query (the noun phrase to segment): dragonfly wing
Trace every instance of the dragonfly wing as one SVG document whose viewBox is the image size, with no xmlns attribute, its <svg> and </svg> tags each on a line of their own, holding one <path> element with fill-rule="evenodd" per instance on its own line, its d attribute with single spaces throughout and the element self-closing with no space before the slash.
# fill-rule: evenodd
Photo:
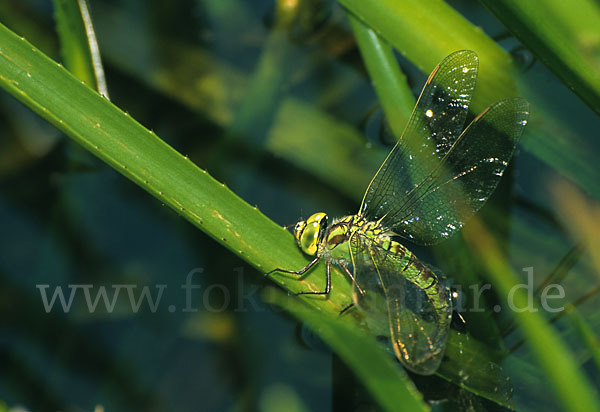
<svg viewBox="0 0 600 412">
<path fill-rule="evenodd" d="M 404 293 L 400 296 L 388 296 L 388 310 L 392 343 L 396 355 L 408 369 L 420 374 L 426 375 L 433 374 L 438 368 L 443 358 L 450 322 L 439 326 L 437 316 L 431 304 L 424 304 L 420 301 L 428 300 L 422 290 L 403 278 L 403 284 Z M 398 288 L 400 281 L 396 281 L 390 288 Z M 451 306 L 448 306 L 449 314 L 451 314 Z"/>
<path fill-rule="evenodd" d="M 457 230 L 476 212 L 481 208 L 496 187 L 504 172 L 527 122 L 529 107 L 527 100 L 519 98 L 508 98 L 500 101 L 489 107 L 470 124 L 435 169 L 399 202 L 389 209 L 383 224 L 392 228 L 397 233 L 425 244 L 429 244 L 448 237 Z"/>
<path fill-rule="evenodd" d="M 397 357 L 405 367 L 414 372 L 425 375 L 434 373 L 442 360 L 450 323 L 452 307 L 449 292 L 436 282 L 428 294 L 410 278 L 416 275 L 416 266 L 430 272 L 418 275 L 436 277 L 425 266 L 416 261 L 413 254 L 395 254 L 380 247 L 367 238 L 355 236 L 351 246 L 354 271 L 356 281 L 364 291 L 363 295 L 355 293 L 356 304 L 366 315 L 368 326 L 374 324 L 376 333 L 381 332 L 381 325 L 383 317 L 388 327 L 387 332 Z M 434 298 L 432 290 L 436 290 Z"/>
<path fill-rule="evenodd" d="M 526 124 L 529 113 L 528 103 L 524 99 L 512 98 L 502 100 L 489 107 L 481 114 L 460 134 L 456 130 L 456 122 L 451 122 L 452 116 L 438 127 L 417 127 L 424 121 L 417 115 L 425 110 L 425 118 L 429 109 L 419 101 L 405 133 L 393 149 L 367 189 L 360 213 L 368 220 L 381 220 L 383 225 L 401 236 L 423 244 L 431 244 L 448 237 L 462 226 L 485 202 L 495 188 L 503 173 Z M 438 74 L 445 64 L 446 59 L 429 79 L 420 100 L 434 83 L 449 93 L 445 103 L 449 107 L 462 107 L 461 116 L 467 114 L 468 102 L 459 99 L 463 93 L 455 89 L 441 86 L 447 83 L 462 82 L 461 77 L 442 76 Z M 461 58 L 449 61 L 460 66 Z M 443 72 L 455 73 L 447 66 Z M 446 110 L 438 108 L 443 118 Z M 461 59 L 470 60 L 468 54 Z M 450 127 L 449 131 L 444 131 L 442 127 Z M 448 122 L 452 126 L 442 126 Z M 431 108 L 434 118 L 436 113 Z"/>
<path fill-rule="evenodd" d="M 422 91 L 401 139 L 392 150 L 367 189 L 359 213 L 377 220 L 385 215 L 393 204 L 397 203 L 396 197 L 410 192 L 414 187 L 414 183 L 431 172 L 432 159 L 441 159 L 449 150 L 462 132 L 477 79 L 478 67 L 478 57 L 473 51 L 463 50 L 449 55 L 434 69 Z"/>
</svg>

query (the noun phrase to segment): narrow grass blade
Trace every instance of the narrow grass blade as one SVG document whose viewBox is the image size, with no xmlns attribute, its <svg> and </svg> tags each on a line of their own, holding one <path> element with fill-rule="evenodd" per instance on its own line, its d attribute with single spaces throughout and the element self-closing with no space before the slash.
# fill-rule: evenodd
<svg viewBox="0 0 600 412">
<path fill-rule="evenodd" d="M 476 51 L 479 56 L 480 68 L 477 89 L 472 105 L 475 111 L 482 111 L 492 102 L 504 97 L 516 96 L 516 87 L 514 79 L 515 68 L 509 55 L 479 29 L 470 23 L 454 9 L 441 0 L 433 0 L 426 2 L 410 0 L 400 2 L 393 0 L 382 0 L 374 2 L 367 2 L 360 0 L 339 0 L 340 3 L 359 19 L 385 39 L 401 53 L 418 66 L 427 75 L 444 57 L 457 50 L 467 49 Z"/>
<path fill-rule="evenodd" d="M 598 26 L 600 19 L 600 5 L 592 0 L 580 0 L 567 2 L 559 0 L 548 0 L 541 2 L 532 2 L 516 0 L 480 0 L 496 17 L 558 77 L 574 91 L 591 109 L 600 115 L 600 33 Z"/>
<path fill-rule="evenodd" d="M 387 42 L 378 36 L 376 32 L 348 12 L 347 15 L 354 33 L 360 52 L 389 123 L 396 136 L 401 136 L 409 119 L 416 101 L 411 89 L 407 83 L 406 76 L 402 73 L 392 49 Z"/>
<path fill-rule="evenodd" d="M 55 15 L 61 46 L 61 50 L 65 66 L 69 70 L 78 78 L 104 96 L 108 98 L 108 91 L 99 49 L 89 9 L 86 0 L 54 0 Z"/>
<path fill-rule="evenodd" d="M 525 310 L 512 312 L 533 354 L 551 386 L 551 391 L 565 410 L 579 411 L 598 410 L 600 405 L 592 385 L 582 373 L 574 357 L 564 342 L 542 316 L 536 311 Z M 502 299 L 513 298 L 514 308 L 527 308 L 528 298 L 526 292 L 519 288 L 514 288 L 521 282 L 508 265 L 498 248 L 494 240 L 477 219 L 473 219 L 470 224 L 463 229 L 466 238 L 471 247 L 480 255 L 491 281 Z"/>
</svg>

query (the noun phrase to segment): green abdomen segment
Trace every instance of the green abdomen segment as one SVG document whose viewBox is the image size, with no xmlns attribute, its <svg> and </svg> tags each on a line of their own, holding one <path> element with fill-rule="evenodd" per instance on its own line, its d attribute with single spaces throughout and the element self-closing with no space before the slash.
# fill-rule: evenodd
<svg viewBox="0 0 600 412">
<path fill-rule="evenodd" d="M 372 308 L 379 306 L 381 311 L 387 312 L 391 339 L 396 356 L 410 369 L 420 374 L 429 374 L 435 371 L 441 361 L 451 318 L 451 302 L 448 292 L 439 282 L 436 275 L 422 263 L 403 245 L 384 236 L 372 236 L 357 233 L 355 242 L 351 240 L 353 254 L 357 257 L 354 261 L 358 282 L 369 281 L 371 285 L 361 285 L 367 294 L 384 295 L 384 306 L 378 296 L 357 297 L 359 306 Z M 375 274 L 380 282 L 380 292 L 376 291 L 369 280 Z M 361 299 L 367 303 L 361 305 Z"/>
<path fill-rule="evenodd" d="M 447 291 L 440 283 L 436 275 L 412 254 L 408 249 L 401 244 L 395 241 L 389 241 L 389 247 L 387 248 L 385 243 L 381 246 L 395 256 L 401 256 L 402 262 L 406 262 L 401 272 L 402 276 L 422 290 L 426 294 L 434 308 L 436 313 L 438 313 L 439 321 L 443 324 L 450 321 Z"/>
</svg>

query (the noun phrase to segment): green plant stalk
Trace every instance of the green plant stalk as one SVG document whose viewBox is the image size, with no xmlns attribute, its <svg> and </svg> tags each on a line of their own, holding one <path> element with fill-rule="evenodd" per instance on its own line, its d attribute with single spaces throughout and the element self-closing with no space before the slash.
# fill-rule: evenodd
<svg viewBox="0 0 600 412">
<path fill-rule="evenodd" d="M 61 51 L 66 68 L 91 88 L 99 91 L 103 96 L 108 97 L 108 93 L 104 71 L 95 34 L 86 0 L 54 0 L 55 16 L 61 47 Z"/>
<path fill-rule="evenodd" d="M 598 26 L 600 19 L 600 8 L 596 2 L 589 0 L 580 0 L 567 2 L 559 0 L 548 0 L 541 2 L 532 2 L 516 0 L 480 0 L 495 16 L 557 76 L 575 92 L 591 109 L 600 115 L 600 33 Z"/>
<path fill-rule="evenodd" d="M 509 55 L 479 29 L 470 23 L 460 14 L 441 0 L 430 0 L 426 2 L 418 0 L 408 0 L 400 2 L 393 0 L 381 0 L 370 2 L 362 0 L 337 0 L 359 19 L 385 39 L 395 48 L 415 64 L 426 74 L 444 58 L 452 52 L 463 49 L 475 50 L 479 56 L 480 67 L 476 93 L 473 99 L 472 107 L 477 112 L 484 110 L 490 103 L 504 97 L 517 95 L 514 80 L 515 68 Z"/>
<path fill-rule="evenodd" d="M 535 310 L 513 311 L 515 319 L 540 366 L 544 371 L 554 394 L 565 410 L 572 411 L 579 411 L 600 410 L 600 405 L 591 384 L 580 371 L 578 364 L 566 345 L 543 317 L 538 314 L 538 309 L 534 307 Z M 476 217 L 462 230 L 468 243 L 480 255 L 490 280 L 498 292 L 499 296 L 503 299 L 513 296 L 514 308 L 528 308 L 528 295 L 521 289 L 515 287 L 522 283 L 508 265 L 505 258 L 499 250 L 493 238 L 487 232 Z"/>
<path fill-rule="evenodd" d="M 416 102 L 413 93 L 407 83 L 406 77 L 401 70 L 391 47 L 370 28 L 351 14 L 347 13 L 357 44 L 366 67 L 391 128 L 396 136 L 401 136 L 408 122 Z"/>
</svg>

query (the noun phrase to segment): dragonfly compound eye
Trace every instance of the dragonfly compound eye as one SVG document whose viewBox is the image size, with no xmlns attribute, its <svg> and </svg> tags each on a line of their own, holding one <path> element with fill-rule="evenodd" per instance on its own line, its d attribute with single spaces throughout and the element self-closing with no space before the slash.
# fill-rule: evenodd
<svg viewBox="0 0 600 412">
<path fill-rule="evenodd" d="M 314 214 L 304 222 L 300 222 L 296 225 L 295 234 L 299 247 L 307 254 L 312 256 L 317 253 L 319 244 L 322 238 L 327 225 L 327 215 L 323 212 Z"/>
<path fill-rule="evenodd" d="M 306 221 L 301 221 L 297 222 L 294 228 L 294 235 L 299 245 L 300 245 L 300 240 L 303 232 L 306 226 Z"/>
</svg>

